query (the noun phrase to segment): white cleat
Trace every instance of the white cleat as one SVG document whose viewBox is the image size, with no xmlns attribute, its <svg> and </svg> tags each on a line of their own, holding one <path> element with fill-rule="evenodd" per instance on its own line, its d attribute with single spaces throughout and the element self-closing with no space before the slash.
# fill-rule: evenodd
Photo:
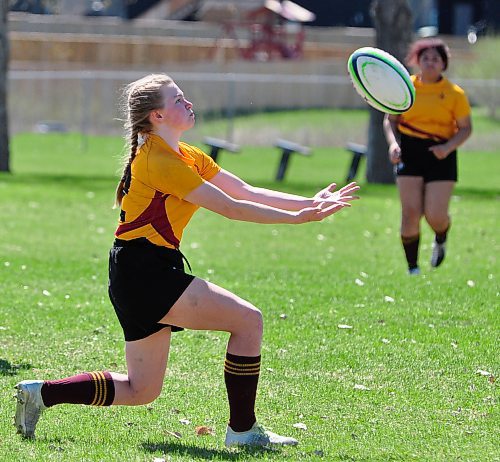
<svg viewBox="0 0 500 462">
<path fill-rule="evenodd" d="M 269 447 L 275 445 L 287 445 L 294 446 L 298 444 L 298 441 L 294 438 L 282 436 L 266 430 L 256 422 L 250 430 L 242 432 L 234 432 L 228 425 L 226 434 L 225 443 L 226 447 L 237 446 Z"/>
<path fill-rule="evenodd" d="M 36 425 L 42 412 L 46 407 L 43 402 L 41 395 L 41 388 L 44 382 L 39 380 L 26 380 L 19 383 L 14 387 L 17 389 L 17 404 L 15 418 L 15 425 L 19 434 L 26 438 L 34 438 Z"/>
<path fill-rule="evenodd" d="M 431 262 L 431 266 L 435 268 L 439 266 L 440 266 L 445 257 L 446 252 L 446 248 L 445 243 L 440 244 L 436 242 L 434 242 L 432 248 Z"/>
</svg>

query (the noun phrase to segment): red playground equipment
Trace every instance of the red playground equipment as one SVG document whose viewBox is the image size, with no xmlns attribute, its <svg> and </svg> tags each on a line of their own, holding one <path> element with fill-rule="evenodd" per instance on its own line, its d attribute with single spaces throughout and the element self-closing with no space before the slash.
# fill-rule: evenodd
<svg viewBox="0 0 500 462">
<path fill-rule="evenodd" d="M 222 22 L 223 38 L 233 39 L 236 44 L 240 57 L 246 60 L 261 61 L 268 61 L 278 59 L 296 59 L 302 57 L 305 34 L 303 23 L 315 20 L 315 14 L 290 0 L 264 0 L 261 6 L 248 12 L 244 20 L 237 21 L 236 20 Z"/>
</svg>

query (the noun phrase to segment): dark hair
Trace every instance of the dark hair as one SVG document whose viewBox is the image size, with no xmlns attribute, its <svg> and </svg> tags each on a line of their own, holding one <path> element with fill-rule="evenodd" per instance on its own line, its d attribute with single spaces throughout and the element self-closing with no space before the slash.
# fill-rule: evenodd
<svg viewBox="0 0 500 462">
<path fill-rule="evenodd" d="M 139 135 L 146 135 L 151 131 L 152 127 L 149 118 L 149 114 L 154 110 L 162 107 L 164 103 L 161 91 L 162 87 L 166 85 L 173 84 L 173 80 L 166 74 L 151 74 L 131 83 L 125 87 L 123 94 L 124 98 L 124 111 L 126 115 L 125 128 L 129 148 L 129 152 L 124 159 L 124 168 L 122 176 L 116 190 L 115 199 L 115 205 L 120 206 L 124 195 L 127 193 L 131 178 L 131 165 L 136 155 L 139 143 Z"/>
<path fill-rule="evenodd" d="M 414 42 L 410 49 L 406 58 L 406 63 L 410 66 L 414 66 L 418 65 L 418 61 L 423 52 L 429 49 L 435 49 L 439 54 L 443 61 L 444 65 L 444 70 L 446 70 L 448 66 L 448 62 L 450 57 L 450 52 L 448 46 L 441 39 L 437 38 L 426 38 Z"/>
</svg>

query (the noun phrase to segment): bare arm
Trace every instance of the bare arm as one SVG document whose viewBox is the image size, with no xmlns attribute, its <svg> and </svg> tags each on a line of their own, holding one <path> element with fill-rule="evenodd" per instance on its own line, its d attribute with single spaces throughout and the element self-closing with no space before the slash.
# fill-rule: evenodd
<svg viewBox="0 0 500 462">
<path fill-rule="evenodd" d="M 390 160 L 393 164 L 397 164 L 400 160 L 401 156 L 401 150 L 400 145 L 397 139 L 398 137 L 398 125 L 400 116 L 396 115 L 392 115 L 386 114 L 384 118 L 383 125 L 384 134 L 389 147 L 389 156 Z"/>
<path fill-rule="evenodd" d="M 307 207 L 313 207 L 326 200 L 334 202 L 336 200 L 350 200 L 358 198 L 349 195 L 360 188 L 354 183 L 350 183 L 338 191 L 334 191 L 336 184 L 332 184 L 320 191 L 312 198 L 287 193 L 249 185 L 238 177 L 222 169 L 210 182 L 228 195 L 235 199 L 244 200 L 290 211 L 297 211 Z"/>
<path fill-rule="evenodd" d="M 439 159 L 443 159 L 445 158 L 467 140 L 470 136 L 472 132 L 472 125 L 470 115 L 465 117 L 461 118 L 456 121 L 458 129 L 456 133 L 445 143 L 432 146 L 428 149 Z"/>
<path fill-rule="evenodd" d="M 227 171 L 221 170 L 210 182 L 235 199 L 246 200 L 287 210 L 299 210 L 305 207 L 309 207 L 313 205 L 313 199 L 300 196 L 253 186 L 245 182 L 238 177 Z"/>
<path fill-rule="evenodd" d="M 281 223 L 298 224 L 313 221 L 319 221 L 349 205 L 348 200 L 332 202 L 325 201 L 315 207 L 305 207 L 299 210 L 291 211 L 247 200 L 234 198 L 227 194 L 215 185 L 209 182 L 205 182 L 197 188 L 189 193 L 183 198 L 187 201 L 215 212 L 230 219 L 251 222 L 269 224 Z"/>
</svg>

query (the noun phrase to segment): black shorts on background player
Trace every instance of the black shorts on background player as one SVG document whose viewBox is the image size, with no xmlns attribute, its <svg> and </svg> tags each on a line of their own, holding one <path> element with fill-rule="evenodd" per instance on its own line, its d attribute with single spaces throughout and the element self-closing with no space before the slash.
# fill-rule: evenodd
<svg viewBox="0 0 500 462">
<path fill-rule="evenodd" d="M 429 149 L 429 147 L 446 142 L 445 141 L 439 142 L 429 139 L 424 139 L 401 134 L 401 139 L 400 143 L 401 149 L 401 161 L 396 167 L 396 174 L 399 176 L 414 176 L 423 177 L 425 183 L 436 181 L 452 181 L 456 182 L 458 177 L 457 170 L 457 155 L 456 151 L 451 152 L 445 159 L 439 160 Z"/>
</svg>

